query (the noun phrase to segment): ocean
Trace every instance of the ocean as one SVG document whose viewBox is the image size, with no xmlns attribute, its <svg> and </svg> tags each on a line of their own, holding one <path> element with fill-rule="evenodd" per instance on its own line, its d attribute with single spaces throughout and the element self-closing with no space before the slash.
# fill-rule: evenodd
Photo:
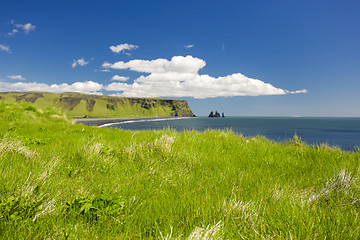
<svg viewBox="0 0 360 240">
<path fill-rule="evenodd" d="M 190 130 L 203 131 L 209 129 L 229 129 L 244 136 L 254 136 L 261 135 L 271 140 L 282 142 L 292 139 L 295 134 L 308 144 L 315 145 L 327 144 L 330 146 L 336 146 L 346 151 L 358 151 L 360 146 L 360 118 L 340 118 L 308 117 L 235 117 L 217 118 L 200 117 L 196 118 L 191 118 L 170 120 L 134 122 L 115 124 L 108 127 L 119 128 L 126 130 L 151 130 L 167 128 L 169 127 L 178 131 Z"/>
</svg>

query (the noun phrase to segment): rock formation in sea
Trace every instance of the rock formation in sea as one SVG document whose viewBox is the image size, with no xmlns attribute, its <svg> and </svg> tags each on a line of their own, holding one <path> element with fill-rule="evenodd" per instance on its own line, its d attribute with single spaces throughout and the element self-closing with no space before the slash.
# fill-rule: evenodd
<svg viewBox="0 0 360 240">
<path fill-rule="evenodd" d="M 215 110 L 215 115 L 213 111 L 211 111 L 208 117 L 211 118 L 219 118 L 220 117 L 220 113 L 216 111 Z M 224 114 L 223 112 L 223 116 L 224 118 Z"/>
</svg>

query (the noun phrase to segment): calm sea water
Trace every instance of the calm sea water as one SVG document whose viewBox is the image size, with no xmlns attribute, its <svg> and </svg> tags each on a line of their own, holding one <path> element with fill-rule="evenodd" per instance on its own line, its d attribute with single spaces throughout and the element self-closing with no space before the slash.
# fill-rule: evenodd
<svg viewBox="0 0 360 240">
<path fill-rule="evenodd" d="M 337 146 L 346 151 L 357 151 L 360 146 L 360 118 L 307 118 L 301 117 L 297 118 L 291 117 L 237 117 L 215 118 L 199 117 L 197 118 L 180 119 L 174 120 L 152 121 L 125 123 L 118 124 L 110 126 L 127 130 L 148 130 L 161 129 L 169 127 L 178 131 L 191 130 L 203 131 L 209 129 L 230 129 L 245 136 L 254 136 L 261 135 L 275 141 L 285 141 L 291 138 L 296 134 L 305 142 L 309 144 L 319 144 L 326 143 L 331 146 Z"/>
</svg>

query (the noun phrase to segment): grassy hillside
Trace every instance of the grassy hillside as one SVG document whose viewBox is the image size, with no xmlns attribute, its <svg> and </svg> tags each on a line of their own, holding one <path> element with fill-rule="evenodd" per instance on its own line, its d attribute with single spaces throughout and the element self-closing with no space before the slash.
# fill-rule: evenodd
<svg viewBox="0 0 360 240">
<path fill-rule="evenodd" d="M 62 113 L 49 109 L 40 109 L 29 103 L 10 104 L 0 100 L 0 239 L 359 239 L 360 179 L 359 164 L 360 152 L 350 153 L 326 146 L 306 146 L 297 138 L 286 144 L 272 142 L 262 137 L 246 138 L 229 131 L 207 131 L 202 133 L 193 131 L 178 133 L 169 129 L 154 131 L 125 131 L 118 129 L 103 129 L 71 123 Z"/>
<path fill-rule="evenodd" d="M 62 109 L 69 117 L 87 117 L 110 118 L 123 118 L 167 116 L 194 116 L 186 101 L 182 100 L 142 98 L 125 98 L 106 96 L 92 95 L 77 93 L 65 93 L 59 94 L 40 92 L 24 92 L 20 93 L 16 92 L 9 92 L 5 93 L 0 93 L 0 100 L 5 100 L 11 102 L 30 102 L 35 104 L 40 107 L 45 108 L 54 107 Z"/>
</svg>

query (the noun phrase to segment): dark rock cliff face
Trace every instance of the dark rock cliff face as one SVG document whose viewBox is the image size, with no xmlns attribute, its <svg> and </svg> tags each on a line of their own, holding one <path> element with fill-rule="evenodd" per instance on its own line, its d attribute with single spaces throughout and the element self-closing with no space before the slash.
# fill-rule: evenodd
<svg viewBox="0 0 360 240">
<path fill-rule="evenodd" d="M 181 100 L 176 100 L 176 102 L 173 101 L 171 105 L 173 106 L 172 110 L 174 111 L 172 115 L 172 116 L 179 117 L 195 117 L 195 114 L 193 113 L 188 105 L 187 101 Z"/>
<path fill-rule="evenodd" d="M 23 100 L 27 101 L 28 102 L 34 103 L 39 97 L 43 97 L 44 96 L 40 93 L 34 92 L 29 92 L 16 96 L 15 97 L 17 102 Z"/>
</svg>

